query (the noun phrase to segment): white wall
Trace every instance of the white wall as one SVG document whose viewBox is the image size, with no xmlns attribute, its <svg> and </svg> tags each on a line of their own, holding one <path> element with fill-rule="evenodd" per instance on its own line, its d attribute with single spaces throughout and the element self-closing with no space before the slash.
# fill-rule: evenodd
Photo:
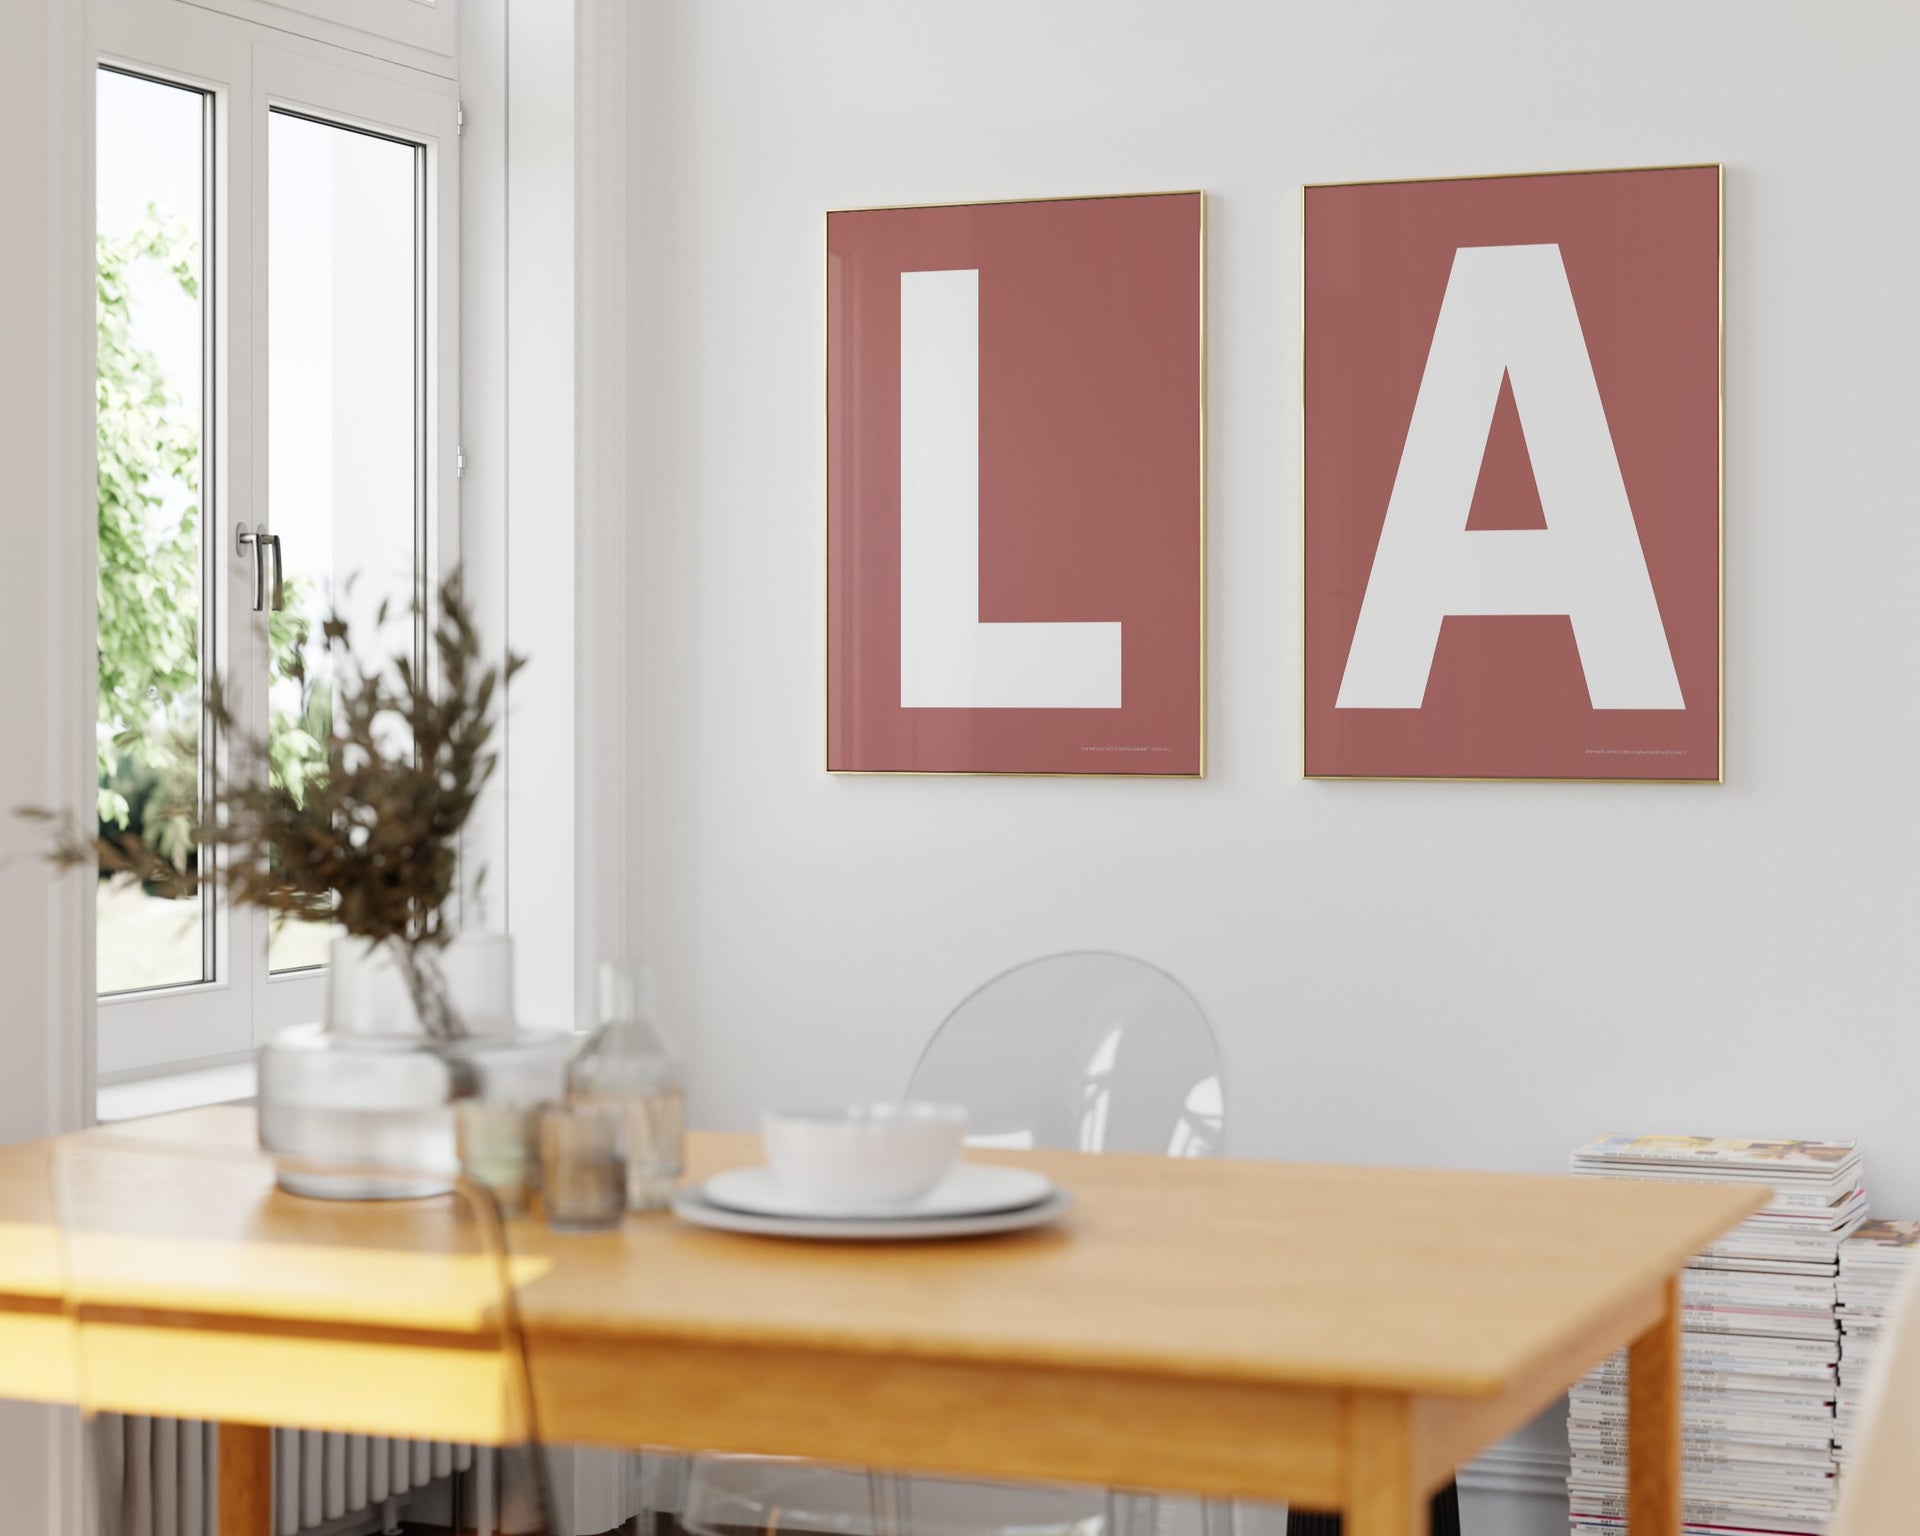
<svg viewBox="0 0 1920 1536">
<path fill-rule="evenodd" d="M 1920 1215 L 1914 781 L 1920 488 L 1910 454 L 1920 407 L 1920 10 L 1888 0 L 1842 7 L 1632 0 L 1604 7 L 1374 0 L 943 0 L 919 4 L 665 0 L 635 12 L 631 29 L 632 616 L 640 940 L 664 1019 L 693 1044 L 695 1121 L 744 1128 L 766 1102 L 898 1090 L 928 1030 L 970 986 L 1018 959 L 1081 945 L 1130 950 L 1172 969 L 1200 998 L 1225 1041 L 1237 1154 L 1555 1170 L 1573 1142 L 1607 1128 L 1862 1136 L 1877 1206 Z M 1723 787 L 1303 783 L 1300 767 L 1299 189 L 1302 182 L 1724 160 L 1727 166 L 1727 784 Z M 828 207 L 1190 187 L 1209 192 L 1210 777 L 1203 783 L 846 777 L 823 774 L 822 211 Z"/>
<path fill-rule="evenodd" d="M 90 882 L 79 875 L 57 882 L 26 851 L 36 839 L 5 813 L 19 804 L 72 805 L 91 815 L 93 430 L 92 195 L 93 94 L 84 9 L 61 0 L 7 0 L 0 12 L 0 196 L 8 233 L 0 243 L 0 528 L 0 654 L 8 658 L 0 698 L 7 729 L 0 751 L 0 852 L 15 857 L 0 864 L 0 975 L 6 978 L 0 1032 L 0 1144 L 69 1127 L 80 1120 L 85 1055 L 92 1037 Z M 0 1477 L 10 1529 L 50 1533 L 73 1525 L 61 1515 L 73 1442 L 50 1411 L 0 1402 Z"/>
<path fill-rule="evenodd" d="M 508 689 L 503 770 L 482 806 L 469 846 L 488 865 L 481 920 L 508 926 L 516 939 L 516 1010 L 530 1025 L 566 1028 L 593 1022 L 598 964 L 622 961 L 630 938 L 624 912 L 624 546 L 625 28 L 628 0 L 462 0 L 459 71 L 466 124 L 462 142 L 462 435 L 469 465 L 463 483 L 463 561 L 485 626 L 532 662 Z M 630 1515 L 633 1457 L 583 1448 L 550 1451 L 563 1529 L 607 1531 Z"/>
<path fill-rule="evenodd" d="M 534 1027 L 571 1028 L 578 1012 L 574 885 L 577 826 L 574 775 L 575 705 L 574 154 L 576 6 L 571 0 L 468 0 L 461 13 L 461 93 L 468 120 L 462 140 L 462 325 L 463 559 L 482 623 L 501 645 L 531 657 L 529 669 L 507 689 L 502 767 L 467 844 L 487 874 L 475 914 L 486 926 L 507 928 L 516 938 L 516 1011 Z"/>
<path fill-rule="evenodd" d="M 537 1027 L 572 1028 L 578 1013 L 574 889 L 576 825 L 572 750 L 576 732 L 574 462 L 574 7 L 565 0 L 511 0 L 506 6 L 507 414 L 506 423 L 508 644 L 532 658 L 528 672 L 509 691 L 506 769 L 510 929 L 516 937 L 516 1001 L 521 1019 Z"/>
<path fill-rule="evenodd" d="M 625 0 L 465 0 L 461 15 L 463 306 L 462 320 L 463 564 L 486 631 L 531 662 L 507 691 L 502 769 L 477 813 L 468 848 L 487 871 L 479 920 L 514 933 L 518 1016 L 536 1027 L 570 1028 L 593 1021 L 595 970 L 625 952 L 622 809 L 617 782 L 624 774 L 623 470 L 625 329 L 623 323 Z"/>
</svg>

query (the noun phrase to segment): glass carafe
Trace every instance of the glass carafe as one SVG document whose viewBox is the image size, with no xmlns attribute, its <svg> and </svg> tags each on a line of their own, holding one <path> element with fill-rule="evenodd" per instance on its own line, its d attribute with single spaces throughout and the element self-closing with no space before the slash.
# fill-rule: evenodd
<svg viewBox="0 0 1920 1536">
<path fill-rule="evenodd" d="M 682 1173 L 685 1120 L 684 1076 L 678 1056 L 664 1032 L 632 1006 L 629 988 L 603 977 L 602 1023 L 575 1054 L 568 1069 L 568 1099 L 574 1103 L 605 1105 L 618 1113 L 622 1124 L 621 1152 L 625 1162 L 627 1209 L 637 1211 L 662 1208 L 670 1201 Z"/>
</svg>

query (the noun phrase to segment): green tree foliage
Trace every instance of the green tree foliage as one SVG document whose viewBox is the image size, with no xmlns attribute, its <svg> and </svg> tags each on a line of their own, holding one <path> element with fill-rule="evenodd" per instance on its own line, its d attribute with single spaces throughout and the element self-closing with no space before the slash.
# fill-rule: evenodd
<svg viewBox="0 0 1920 1536">
<path fill-rule="evenodd" d="M 335 614 L 320 625 L 318 635 L 336 679 L 329 769 L 307 779 L 302 793 L 248 770 L 271 750 L 235 716 L 217 677 L 206 690 L 205 709 L 232 747 L 232 773 L 217 763 L 200 838 L 231 856 L 182 870 L 137 838 L 84 837 L 70 815 L 44 807 L 17 807 L 16 815 L 55 827 L 44 857 L 57 868 L 92 867 L 133 878 L 159 894 L 186 898 L 212 882 L 234 903 L 270 913 L 277 920 L 332 920 L 349 934 L 386 948 L 400 968 L 427 1033 L 444 1037 L 468 1032 L 448 993 L 438 956 L 456 935 L 451 908 L 460 878 L 460 838 L 499 761 L 493 738 L 506 685 L 524 663 L 512 653 L 501 664 L 487 662 L 456 570 L 441 587 L 432 613 L 432 673 L 410 642 L 380 663 L 363 663 L 355 654 L 347 621 Z M 389 607 L 382 603 L 373 624 L 383 630 Z M 297 652 L 289 661 L 297 677 L 302 661 Z"/>
<path fill-rule="evenodd" d="M 103 836 L 133 835 L 184 871 L 192 861 L 200 789 L 196 741 L 200 708 L 201 478 L 199 413 L 152 353 L 134 340 L 131 275 L 137 263 L 156 262 L 191 300 L 200 298 L 199 247 L 186 223 L 151 206 L 139 225 L 121 237 L 100 236 L 97 245 L 97 416 L 99 573 L 98 818 Z M 269 619 L 273 681 L 298 696 L 297 707 L 274 710 L 271 761 L 272 779 L 299 800 L 326 766 L 332 702 L 325 678 L 310 678 L 297 659 L 311 629 L 303 582 L 287 582 L 285 608 Z M 176 520 L 167 503 L 185 498 Z"/>
<path fill-rule="evenodd" d="M 99 237 L 97 255 L 97 412 L 99 583 L 99 816 L 104 828 L 142 832 L 148 842 L 184 867 L 191 816 L 166 817 L 168 805 L 191 806 L 195 796 L 195 765 L 181 750 L 182 710 L 194 711 L 199 691 L 199 412 L 183 398 L 154 355 L 133 340 L 130 268 L 142 258 L 162 264 L 189 298 L 199 297 L 198 248 L 186 224 L 149 208 L 147 219 L 123 237 Z M 179 486 L 189 498 L 173 527 L 163 525 L 167 487 Z"/>
</svg>

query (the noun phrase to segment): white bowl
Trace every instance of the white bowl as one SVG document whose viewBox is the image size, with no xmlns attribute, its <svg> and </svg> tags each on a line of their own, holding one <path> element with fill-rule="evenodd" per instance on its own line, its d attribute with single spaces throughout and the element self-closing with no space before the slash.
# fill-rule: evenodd
<svg viewBox="0 0 1920 1536">
<path fill-rule="evenodd" d="M 778 1183 L 805 1198 L 838 1206 L 889 1205 L 911 1201 L 933 1189 L 959 1160 L 967 1119 L 964 1107 L 920 1102 L 856 1104 L 828 1110 L 769 1112 L 762 1117 L 762 1138 L 768 1164 Z"/>
</svg>

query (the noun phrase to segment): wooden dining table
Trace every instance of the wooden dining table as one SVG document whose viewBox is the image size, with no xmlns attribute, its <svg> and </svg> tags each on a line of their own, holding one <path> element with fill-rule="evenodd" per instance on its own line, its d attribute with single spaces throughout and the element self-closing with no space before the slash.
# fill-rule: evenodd
<svg viewBox="0 0 1920 1536">
<path fill-rule="evenodd" d="M 506 1230 L 533 1419 L 514 1423 L 494 1380 L 493 1279 L 449 1238 L 438 1202 L 391 1202 L 344 1241 L 347 1212 L 278 1192 L 253 1156 L 252 1112 L 217 1108 L 0 1148 L 0 1396 L 221 1422 L 221 1536 L 265 1532 L 270 1425 L 497 1443 L 536 1431 L 546 1442 L 803 1455 L 839 1463 L 1270 1501 L 1345 1513 L 1349 1536 L 1409 1536 L 1425 1528 L 1429 1496 L 1464 1462 L 1541 1410 L 1614 1350 L 1629 1350 L 1628 1508 L 1631 1536 L 1676 1536 L 1680 1528 L 1680 1272 L 1688 1258 L 1765 1203 L 1764 1188 L 1398 1168 L 1028 1152 L 969 1154 L 1040 1169 L 1075 1196 L 1066 1217 L 1042 1230 L 962 1241 L 879 1245 L 766 1239 L 698 1229 L 665 1214 L 630 1215 L 614 1230 L 564 1235 L 522 1218 Z M 56 1224 L 55 1177 L 83 1190 L 114 1232 L 89 1258 L 87 1309 L 73 1305 L 74 1238 Z M 688 1143 L 690 1179 L 759 1160 L 756 1138 L 695 1133 Z M 83 1394 L 77 1337 L 108 1330 L 117 1348 L 87 1356 Z"/>
</svg>

